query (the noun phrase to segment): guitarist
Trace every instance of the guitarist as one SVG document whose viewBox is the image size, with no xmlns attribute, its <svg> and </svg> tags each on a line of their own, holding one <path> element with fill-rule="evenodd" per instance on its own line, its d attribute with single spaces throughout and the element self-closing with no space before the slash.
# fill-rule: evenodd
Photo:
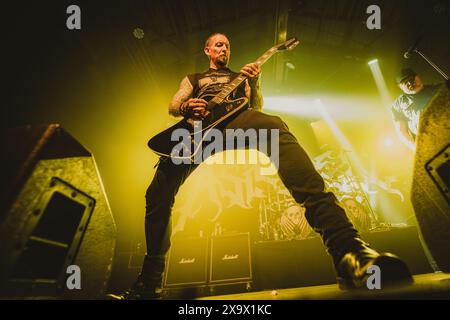
<svg viewBox="0 0 450 320">
<path fill-rule="evenodd" d="M 234 72 L 227 68 L 231 53 L 229 41 L 223 34 L 214 34 L 206 40 L 204 51 L 210 60 L 210 69 L 203 73 L 188 75 L 181 82 L 179 90 L 174 96 L 169 106 L 169 113 L 173 116 L 183 116 L 192 118 L 195 120 L 200 120 L 205 116 L 207 101 L 197 98 L 208 94 L 213 95 L 219 93 L 223 87 L 240 74 Z M 244 94 L 249 100 L 250 107 L 255 110 L 261 110 L 263 102 L 260 86 L 260 67 L 255 63 L 249 63 L 239 71 L 250 78 L 245 83 L 245 89 L 235 90 L 233 99 Z"/>
<path fill-rule="evenodd" d="M 243 86 L 235 90 L 234 98 L 248 96 L 250 108 L 240 113 L 225 125 L 227 129 L 279 129 L 279 176 L 296 201 L 306 207 L 306 218 L 310 226 L 321 235 L 328 252 L 333 258 L 340 287 L 344 289 L 366 288 L 367 268 L 373 264 L 378 265 L 381 270 L 382 288 L 393 283 L 411 283 L 412 279 L 407 266 L 396 256 L 389 254 L 379 254 L 360 239 L 359 234 L 347 217 L 344 209 L 337 204 L 334 194 L 325 192 L 323 179 L 317 172 L 308 156 L 285 124 L 279 117 L 260 112 L 263 102 L 260 87 L 260 77 L 261 71 L 258 65 L 251 63 L 246 65 L 239 71 L 249 78 Z M 109 295 L 113 298 L 124 299 L 152 299 L 159 298 L 163 272 L 165 267 L 165 257 L 170 247 L 171 225 L 171 211 L 178 189 L 189 175 L 199 165 L 195 164 L 175 164 L 166 157 L 159 162 L 154 178 L 146 193 L 146 208 L 145 227 L 147 246 L 147 252 L 141 272 L 135 284 L 128 290 L 119 296 Z M 230 57 L 230 46 L 228 38 L 222 34 L 213 34 L 206 41 L 204 51 L 210 60 L 209 70 L 203 73 L 189 75 L 182 80 L 180 87 L 169 106 L 169 114 L 200 120 L 206 115 L 206 101 L 199 97 L 209 94 L 216 94 L 238 74 L 227 68 Z"/>
</svg>

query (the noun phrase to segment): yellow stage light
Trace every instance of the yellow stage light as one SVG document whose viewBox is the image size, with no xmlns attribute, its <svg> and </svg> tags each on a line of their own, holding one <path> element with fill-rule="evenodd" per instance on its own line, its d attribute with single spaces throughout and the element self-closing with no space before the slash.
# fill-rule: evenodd
<svg viewBox="0 0 450 320">
<path fill-rule="evenodd" d="M 385 137 L 383 140 L 383 145 L 386 147 L 390 147 L 394 145 L 394 140 L 390 137 Z"/>
</svg>

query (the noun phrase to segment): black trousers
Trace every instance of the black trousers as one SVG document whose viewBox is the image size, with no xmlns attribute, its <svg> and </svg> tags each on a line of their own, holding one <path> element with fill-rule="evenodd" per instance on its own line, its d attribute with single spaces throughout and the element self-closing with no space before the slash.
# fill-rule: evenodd
<svg viewBox="0 0 450 320">
<path fill-rule="evenodd" d="M 279 129 L 279 162 L 278 173 L 282 181 L 297 202 L 304 204 L 306 211 L 306 219 L 313 229 L 321 235 L 330 254 L 334 257 L 339 250 L 348 245 L 359 235 L 347 217 L 344 209 L 337 204 L 336 198 L 333 194 L 324 192 L 324 181 L 315 169 L 309 157 L 285 124 L 279 117 L 252 110 L 245 110 L 226 125 L 226 129 Z M 148 257 L 166 255 L 170 246 L 171 226 L 171 212 L 177 192 L 182 184 L 198 165 L 194 164 L 175 165 L 169 158 L 160 162 L 154 177 L 146 193 L 146 206 L 145 227 Z"/>
</svg>

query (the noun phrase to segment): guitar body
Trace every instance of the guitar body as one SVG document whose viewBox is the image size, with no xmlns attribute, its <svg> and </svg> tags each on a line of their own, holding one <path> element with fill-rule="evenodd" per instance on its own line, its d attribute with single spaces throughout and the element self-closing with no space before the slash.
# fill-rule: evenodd
<svg viewBox="0 0 450 320">
<path fill-rule="evenodd" d="M 170 157 L 174 147 L 178 144 L 178 141 L 172 141 L 172 133 L 178 130 L 187 130 L 192 133 L 193 128 L 191 124 L 189 124 L 187 120 L 183 119 L 174 125 L 156 135 L 149 140 L 147 144 L 150 149 L 160 156 Z"/>
<path fill-rule="evenodd" d="M 214 96 L 203 96 L 198 98 L 201 98 L 210 101 L 207 107 L 209 114 L 202 120 L 196 121 L 196 125 L 194 128 L 194 123 L 192 119 L 184 119 L 153 137 L 148 142 L 148 147 L 153 151 L 160 156 L 169 157 L 183 160 L 188 159 L 193 160 L 197 153 L 201 151 L 204 146 L 204 141 L 207 137 L 210 130 L 214 128 L 223 128 L 226 122 L 232 115 L 236 115 L 248 108 L 248 99 L 245 97 L 232 100 L 225 99 L 221 104 L 214 104 L 211 101 Z M 201 141 L 194 141 L 194 135 L 197 136 L 201 135 Z M 183 132 L 189 133 L 189 139 L 185 139 Z M 183 137 L 179 136 L 183 133 Z"/>
</svg>

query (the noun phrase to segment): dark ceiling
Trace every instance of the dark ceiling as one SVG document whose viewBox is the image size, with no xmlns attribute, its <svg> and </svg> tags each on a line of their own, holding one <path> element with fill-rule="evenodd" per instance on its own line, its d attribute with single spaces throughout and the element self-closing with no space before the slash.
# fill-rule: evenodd
<svg viewBox="0 0 450 320">
<path fill-rule="evenodd" d="M 20 109 L 41 108 L 53 93 L 57 101 L 65 95 L 83 90 L 83 73 L 93 69 L 101 79 L 109 79 L 117 68 L 123 66 L 134 68 L 137 78 L 147 82 L 149 89 L 158 92 L 173 92 L 184 75 L 207 68 L 207 61 L 202 52 L 202 46 L 207 35 L 219 31 L 229 35 L 233 51 L 231 67 L 235 69 L 254 59 L 274 44 L 277 4 L 281 1 L 235 0 L 222 1 L 210 0 L 165 0 L 135 1 L 36 1 L 32 3 L 1 5 L 5 15 L 3 33 L 4 75 L 6 79 L 3 122 L 28 122 L 34 118 L 31 113 Z M 357 93 L 367 93 L 374 88 L 367 62 L 370 58 L 378 58 L 390 88 L 394 85 L 392 79 L 403 65 L 412 64 L 431 81 L 440 81 L 439 76 L 416 56 L 406 61 L 402 54 L 422 34 L 420 46 L 436 63 L 449 72 L 450 43 L 449 39 L 450 9 L 449 1 L 437 0 L 386 0 L 382 1 L 350 0 L 288 0 L 288 37 L 295 36 L 301 40 L 300 46 L 284 56 L 296 69 L 289 71 L 284 84 L 274 83 L 274 67 L 270 62 L 263 69 L 266 92 L 294 92 L 301 94 L 324 92 L 349 93 L 349 87 Z M 66 7 L 74 2 L 82 9 L 82 29 L 78 31 L 66 30 Z M 366 26 L 366 7 L 376 3 L 381 9 L 381 30 L 369 30 Z M 135 28 L 144 30 L 144 37 L 140 40 L 132 35 Z M 47 100 L 43 101 L 43 91 Z"/>
</svg>

